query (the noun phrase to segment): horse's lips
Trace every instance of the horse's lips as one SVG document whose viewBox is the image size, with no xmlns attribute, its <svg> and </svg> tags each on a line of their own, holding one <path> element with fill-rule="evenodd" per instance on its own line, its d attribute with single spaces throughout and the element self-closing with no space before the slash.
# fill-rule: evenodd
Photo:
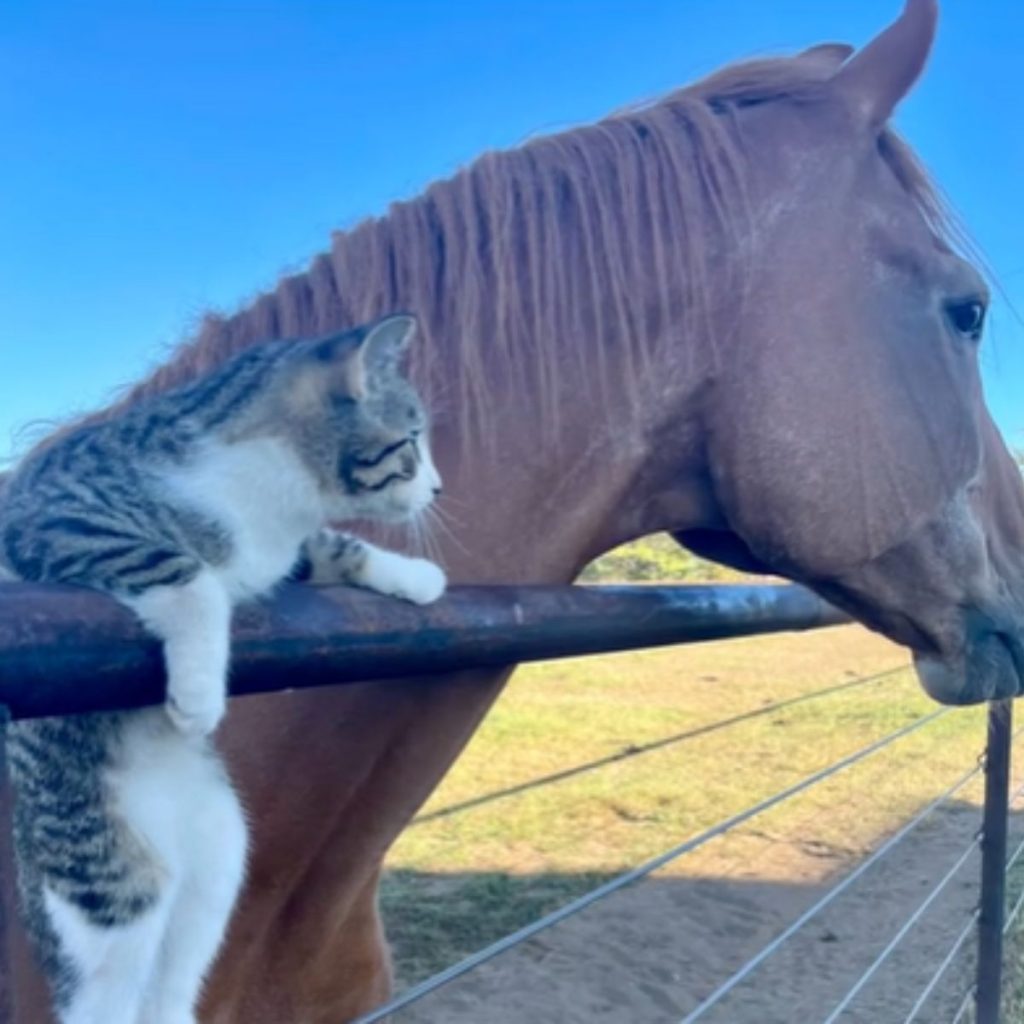
<svg viewBox="0 0 1024 1024">
<path fill-rule="evenodd" d="M 955 659 L 945 660 L 929 655 L 915 655 L 914 660 L 916 671 L 923 687 L 930 696 L 941 703 L 951 705 L 968 705 L 993 700 L 1016 697 L 1024 691 L 1024 651 L 1019 637 L 999 630 L 987 630 L 972 635 L 963 654 Z"/>
</svg>

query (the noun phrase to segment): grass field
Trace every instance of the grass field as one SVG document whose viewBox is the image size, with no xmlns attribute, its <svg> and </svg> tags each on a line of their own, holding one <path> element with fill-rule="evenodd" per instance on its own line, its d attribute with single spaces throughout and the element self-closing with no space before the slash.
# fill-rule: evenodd
<svg viewBox="0 0 1024 1024">
<path fill-rule="evenodd" d="M 463 756 L 391 854 L 381 900 L 402 984 L 424 977 L 620 872 L 935 709 L 909 671 L 905 652 L 856 626 L 804 634 L 790 634 L 544 664 L 521 669 Z M 981 709 L 955 710 L 898 743 L 664 869 L 662 875 L 800 881 L 854 862 L 973 763 L 985 742 Z M 709 731 L 712 723 L 874 674 L 879 679 Z M 549 783 L 533 782 L 589 764 L 594 766 Z M 960 795 L 977 800 L 980 785 Z"/>
</svg>

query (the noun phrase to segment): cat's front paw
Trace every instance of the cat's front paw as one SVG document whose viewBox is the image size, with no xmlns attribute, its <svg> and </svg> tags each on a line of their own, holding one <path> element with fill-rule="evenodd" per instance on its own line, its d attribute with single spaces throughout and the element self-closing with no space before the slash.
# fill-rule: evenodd
<svg viewBox="0 0 1024 1024">
<path fill-rule="evenodd" d="M 443 595 L 447 586 L 447 578 L 443 568 L 426 559 L 411 559 L 400 585 L 400 589 L 396 590 L 396 596 L 420 605 L 431 604 Z"/>
<path fill-rule="evenodd" d="M 204 737 L 209 735 L 216 729 L 226 712 L 226 696 L 222 693 L 211 692 L 181 693 L 168 693 L 165 705 L 166 712 L 175 728 L 185 736 Z"/>
<path fill-rule="evenodd" d="M 438 565 L 425 559 L 409 557 L 390 552 L 375 550 L 372 559 L 368 562 L 363 584 L 376 592 L 422 605 L 436 601 L 444 592 L 447 584 L 446 575 Z"/>
</svg>

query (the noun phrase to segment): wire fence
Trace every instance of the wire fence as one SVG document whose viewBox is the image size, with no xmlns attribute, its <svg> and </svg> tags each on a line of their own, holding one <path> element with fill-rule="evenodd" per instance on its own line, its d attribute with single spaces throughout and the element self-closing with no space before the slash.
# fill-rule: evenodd
<svg viewBox="0 0 1024 1024">
<path fill-rule="evenodd" d="M 359 1018 L 355 1024 L 374 1024 L 424 998 L 465 974 L 588 908 L 714 839 L 890 746 L 894 742 L 949 713 L 947 709 L 940 709 L 925 715 L 742 811 L 731 816 L 558 909 L 402 993 L 383 1006 Z"/>
<path fill-rule="evenodd" d="M 685 1018 L 684 1024 L 696 1020 L 720 1001 L 759 967 L 785 943 L 849 889 L 876 864 L 889 854 L 914 831 L 982 771 L 983 765 L 979 758 L 979 763 L 965 773 L 829 890 L 723 983 Z M 869 976 L 866 971 L 855 987 L 858 992 Z"/>
<path fill-rule="evenodd" d="M 568 781 L 589 773 L 706 736 L 816 700 L 883 682 L 904 671 L 906 666 L 898 666 L 870 675 L 856 678 L 779 701 L 773 701 L 754 709 L 690 729 L 641 745 L 631 745 L 620 751 L 561 771 L 537 777 L 526 782 L 487 793 L 437 809 L 414 818 L 409 827 L 419 826 L 533 791 L 541 787 Z"/>
<path fill-rule="evenodd" d="M 910 1024 L 915 1021 L 931 995 L 950 968 L 977 926 L 981 911 L 980 905 L 973 909 L 945 956 L 941 960 L 904 1020 L 904 1024 Z M 969 1009 L 976 995 L 976 986 L 971 986 L 964 995 L 953 1020 L 959 1021 Z M 1003 930 L 1004 936 L 1008 934 L 1024 903 L 1024 886 L 1006 920 Z M 1007 877 L 1024 853 L 1024 840 L 1023 838 L 1006 864 Z M 1011 806 L 1024 792 L 1024 786 L 1020 786 L 1015 792 L 1010 802 Z M 1021 730 L 1014 732 L 1014 739 L 1020 734 Z"/>
<path fill-rule="evenodd" d="M 387 1003 L 358 1018 L 354 1024 L 376 1024 L 436 994 L 451 983 L 552 928 L 755 817 L 791 799 L 944 717 L 950 710 L 938 708 L 690 838 L 403 991 Z M 1007 785 L 1010 745 L 1024 727 L 1009 735 L 1009 704 L 1003 702 L 990 708 L 988 744 L 971 766 L 731 974 L 678 1023 L 696 1023 L 747 980 L 788 942 L 881 862 L 985 771 L 987 815 L 990 819 L 999 807 L 1004 818 L 1012 804 L 1024 795 L 1024 783 L 1000 805 L 991 795 L 994 766 L 997 783 Z M 527 792 L 539 786 L 556 784 L 595 770 L 713 732 L 776 713 L 784 708 L 870 685 L 906 671 L 906 665 L 821 688 L 571 768 L 441 808 L 416 820 L 414 824 L 434 821 Z M 821 1024 L 836 1024 L 851 1007 L 983 845 L 986 829 L 981 827 L 825 1017 Z M 992 947 L 992 937 L 979 932 L 983 906 L 988 906 L 989 917 L 1002 921 L 1002 914 L 993 907 L 993 900 L 1003 898 L 983 887 L 978 904 L 969 914 L 902 1021 L 912 1024 L 922 1012 L 973 934 Z M 995 1024 L 999 1019 L 999 980 L 989 969 L 987 980 L 980 980 L 965 993 L 954 1020 L 962 1020 L 974 1005 L 976 1024 Z M 999 942 L 1024 908 L 1023 890 L 999 930 Z M 1008 860 L 1004 855 L 999 875 L 1004 880 L 1024 854 L 1024 839 Z M 986 1008 L 979 996 L 982 984 L 996 984 L 994 1009 Z"/>
<path fill-rule="evenodd" d="M 236 647 L 239 692 L 264 692 L 287 685 L 319 685 L 427 671 L 447 671 L 464 663 L 479 666 L 838 624 L 843 618 L 797 587 L 618 588 L 597 594 L 582 588 L 467 588 L 437 608 L 415 611 L 372 603 L 352 594 L 284 595 L 285 610 L 263 608 L 259 618 L 242 621 Z M 1024 840 L 1007 858 L 1007 823 L 1010 804 L 1024 795 L 1024 787 L 1009 793 L 1012 705 L 1003 701 L 990 705 L 985 753 L 887 839 L 749 957 L 678 1022 L 699 1022 L 812 922 L 984 772 L 985 803 L 983 824 L 821 1021 L 834 1024 L 850 1009 L 979 850 L 983 873 L 978 903 L 952 930 L 950 942 L 903 1020 L 916 1021 L 975 935 L 978 945 L 975 983 L 964 993 L 953 1021 L 962 1021 L 974 1005 L 976 1024 L 999 1022 L 1003 936 L 1024 908 L 1024 892 L 1006 914 L 1006 876 L 1024 855 Z M 159 659 L 128 616 L 95 603 L 95 595 L 57 595 L 35 588 L 3 585 L 0 589 L 0 715 L 39 715 L 131 705 L 160 698 Z M 744 824 L 933 725 L 950 712 L 938 707 L 691 836 L 412 987 L 354 1023 L 375 1024 L 436 993 L 459 978 Z M 803 704 L 880 682 L 905 669 L 901 667 L 817 689 L 436 810 L 413 821 L 418 826 L 631 760 Z M 118 659 L 94 705 L 84 684 L 109 646 Z M 0 1021 L 13 1020 L 9 962 L 0 955 Z M 60 679 L 52 666 L 52 650 L 62 644 Z M 17 615 L 27 600 L 39 615 Z M 0 932 L 11 907 L 0 904 Z"/>
</svg>

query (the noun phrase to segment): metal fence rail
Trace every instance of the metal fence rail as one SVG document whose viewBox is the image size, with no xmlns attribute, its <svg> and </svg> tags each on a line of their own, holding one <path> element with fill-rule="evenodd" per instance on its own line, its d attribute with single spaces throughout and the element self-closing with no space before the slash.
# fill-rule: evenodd
<svg viewBox="0 0 1024 1024">
<path fill-rule="evenodd" d="M 455 588 L 439 603 L 424 610 L 346 589 L 296 587 L 285 588 L 272 602 L 244 609 L 234 628 L 232 688 L 235 695 L 507 665 L 530 661 L 835 625 L 849 620 L 809 592 L 794 586 L 590 587 Z M 162 700 L 163 676 L 159 647 L 142 632 L 132 615 L 109 599 L 77 589 L 0 583 L 0 720 L 142 706 Z M 976 926 L 979 939 L 976 983 L 961 1005 L 960 1017 L 974 995 L 977 1024 L 998 1023 L 1005 910 L 1006 844 L 1012 735 L 1009 702 L 991 706 L 985 770 L 985 814 L 980 839 L 983 865 L 979 906 L 959 934 L 907 1019 L 913 1019 Z M 361 1019 L 366 1024 L 421 998 L 469 970 L 740 823 L 870 755 L 946 713 L 938 709 L 724 821 L 442 972 Z M 689 1021 L 718 1001 L 822 908 L 981 770 L 981 765 L 962 776 L 696 1008 Z M 941 881 L 829 1017 L 836 1020 L 949 879 Z M 873 681 L 881 676 L 847 682 L 705 726 L 694 733 L 728 727 L 788 705 Z M 11 904 L 0 899 L 0 1024 L 11 1021 L 11 980 L 3 952 L 8 946 L 5 928 Z M 537 780 L 529 785 L 558 781 L 623 759 L 623 753 Z M 462 812 L 482 802 L 517 794 L 522 785 L 437 812 L 426 819 Z M 649 745 L 652 750 L 690 738 L 684 733 Z M 0 820 L 0 855 L 10 829 Z M 10 879 L 0 879 L 0 894 L 10 889 Z"/>
<path fill-rule="evenodd" d="M 795 586 L 589 587 L 456 587 L 436 604 L 423 609 L 348 588 L 317 588 L 295 585 L 283 588 L 273 601 L 246 606 L 236 616 L 232 652 L 232 693 L 236 695 L 508 665 L 523 662 L 833 625 L 850 620 L 810 592 Z M 163 699 L 163 674 L 158 646 L 147 638 L 134 616 L 113 600 L 86 590 L 64 587 L 0 584 L 0 701 L 14 718 L 49 716 L 157 704 Z"/>
</svg>

